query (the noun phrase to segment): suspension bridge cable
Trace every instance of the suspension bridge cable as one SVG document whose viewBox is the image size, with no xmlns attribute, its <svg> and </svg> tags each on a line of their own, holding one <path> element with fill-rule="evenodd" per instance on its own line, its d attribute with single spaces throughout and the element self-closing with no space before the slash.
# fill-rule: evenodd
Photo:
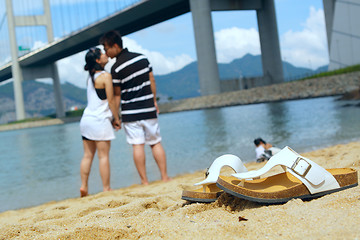
<svg viewBox="0 0 360 240">
<path fill-rule="evenodd" d="M 98 13 L 99 11 L 99 16 L 98 21 L 102 18 L 106 16 L 106 14 L 105 5 L 107 4 L 105 1 L 104 3 L 99 5 L 97 3 Z M 98 3 L 98 0 L 97 1 Z"/>
<path fill-rule="evenodd" d="M 68 13 L 69 13 L 70 17 L 70 21 L 71 31 L 72 32 L 78 29 L 78 23 L 74 23 L 76 22 L 76 14 L 74 14 L 74 6 L 72 1 L 70 1 L 69 5 L 69 9 L 70 9 Z"/>
<path fill-rule="evenodd" d="M 54 21 L 53 24 L 54 34 L 54 38 L 61 38 L 62 26 L 61 16 L 60 14 L 61 10 L 59 2 L 59 0 L 56 1 L 56 6 L 52 12 L 53 17 Z M 56 34 L 55 32 L 56 30 Z"/>
<path fill-rule="evenodd" d="M 0 66 L 4 64 L 6 61 L 7 56 L 6 51 L 8 48 L 4 45 L 9 42 L 6 39 L 5 34 L 1 34 L 0 35 L 1 36 L 0 43 Z M 6 11 L 3 15 L 3 16 L 0 23 L 0 34 L 3 29 L 2 26 L 4 25 L 6 18 Z"/>
<path fill-rule="evenodd" d="M 84 15 L 84 22 L 87 24 L 84 26 L 89 26 L 91 21 L 90 20 L 92 16 L 92 13 L 91 8 L 87 7 L 84 7 L 89 5 L 85 4 L 84 3 L 83 9 L 85 14 Z"/>
<path fill-rule="evenodd" d="M 109 5 L 107 1 L 105 12 L 106 10 L 106 12 L 105 16 L 109 16 L 110 15 L 109 6 Z"/>
<path fill-rule="evenodd" d="M 3 16 L 0 23 L 0 32 L 5 21 L 7 15 L 6 12 L 3 14 Z"/>
<path fill-rule="evenodd" d="M 64 37 L 64 36 L 66 33 L 65 18 L 65 14 L 63 13 L 67 10 L 64 10 L 64 7 L 63 0 L 60 0 L 60 2 L 61 2 L 59 6 L 60 10 L 59 15 L 61 21 L 61 25 L 62 31 L 60 35 L 60 37 Z"/>
<path fill-rule="evenodd" d="M 82 3 L 80 4 L 79 5 L 79 9 L 81 9 L 80 12 L 81 10 L 80 14 L 82 15 L 80 15 L 82 20 L 82 24 L 83 23 L 81 27 L 83 28 L 84 27 L 88 25 L 88 23 L 86 21 L 86 15 L 87 17 L 85 6 L 84 8 L 83 3 Z"/>
<path fill-rule="evenodd" d="M 31 40 L 32 36 L 32 33 L 29 27 L 28 26 L 24 26 L 19 28 L 20 38 L 16 38 L 17 44 L 16 42 L 19 51 L 18 52 L 18 56 L 21 56 L 25 54 L 27 52 L 23 51 L 29 47 L 30 47 L 29 41 L 29 37 Z M 18 14 L 18 16 L 21 16 L 30 17 L 28 12 L 29 10 L 28 2 L 26 1 L 22 1 L 21 4 L 22 7 L 23 5 L 23 12 Z M 16 25 L 15 28 L 16 30 Z"/>
<path fill-rule="evenodd" d="M 37 27 L 35 26 L 25 26 L 30 34 L 25 40 L 26 44 L 24 47 L 25 47 L 24 51 L 23 53 L 25 54 L 30 51 L 25 49 L 29 49 L 32 50 L 35 44 L 36 38 L 37 35 L 35 31 L 36 31 Z M 32 17 L 34 16 L 34 12 L 31 11 L 31 5 L 29 1 L 27 1 L 27 8 L 26 17 Z"/>
<path fill-rule="evenodd" d="M 94 18 L 91 20 L 90 24 L 91 23 L 97 22 L 96 21 L 98 18 L 97 8 L 95 4 L 92 4 L 94 12 L 94 16 L 93 14 Z"/>
<path fill-rule="evenodd" d="M 67 36 L 71 31 L 71 22 L 70 18 L 71 14 L 69 7 L 69 2 L 70 1 L 66 0 L 65 1 L 64 9 L 66 10 L 64 12 L 65 16 L 64 14 L 66 34 Z"/>
<path fill-rule="evenodd" d="M 81 29 L 83 27 L 81 15 L 80 10 L 79 3 L 75 3 L 78 5 L 76 7 L 74 6 L 76 8 L 77 12 L 76 16 L 77 18 L 78 25 L 78 29 Z"/>
<path fill-rule="evenodd" d="M 73 31 L 72 26 L 72 17 L 70 4 L 72 3 L 67 0 L 66 3 L 66 7 L 67 11 L 66 12 L 68 15 L 67 19 L 69 20 L 66 22 L 70 23 L 67 25 L 68 31 L 67 35 L 71 33 Z"/>
<path fill-rule="evenodd" d="M 96 15 L 97 17 L 95 21 L 95 22 L 99 20 L 100 18 L 100 11 L 99 13 L 100 9 L 98 5 L 98 1 L 96 0 L 95 1 Z"/>
<path fill-rule="evenodd" d="M 113 1 L 114 5 L 114 9 L 113 13 L 118 10 L 117 3 L 117 1 Z"/>
<path fill-rule="evenodd" d="M 72 23 L 71 26 L 75 27 L 71 30 L 73 31 L 78 30 L 80 29 L 79 24 L 78 20 L 77 22 L 78 17 L 75 11 L 76 5 L 75 6 L 76 2 L 75 1 L 71 1 L 71 5 L 69 5 L 69 6 L 71 10 L 71 19 L 74 20 L 70 22 Z"/>
<path fill-rule="evenodd" d="M 55 31 L 55 17 L 54 12 L 55 12 L 54 8 L 55 9 L 50 3 L 49 1 L 50 7 L 49 5 L 50 14 L 49 12 L 51 21 L 51 26 L 49 26 L 53 29 L 53 33 L 52 36 L 54 42 L 56 34 Z M 48 32 L 48 29 L 47 30 Z"/>
<path fill-rule="evenodd" d="M 65 31 L 64 26 L 65 22 L 63 18 L 64 17 L 63 10 L 63 5 L 64 7 L 62 0 L 60 0 L 61 3 L 59 5 L 60 11 L 59 16 L 60 14 L 60 21 L 61 19 L 60 23 L 61 21 L 62 33 L 61 32 L 60 37 L 63 37 L 65 35 Z"/>
<path fill-rule="evenodd" d="M 36 26 L 25 26 L 25 27 L 28 31 L 31 34 L 27 35 L 31 37 L 25 37 L 26 46 L 25 44 L 23 54 L 25 54 L 30 51 L 26 49 L 28 49 L 32 50 L 35 44 L 37 34 L 35 32 L 37 28 Z M 26 17 L 32 17 L 34 16 L 34 12 L 31 11 L 31 5 L 29 1 L 24 1 L 27 2 L 27 10 L 25 14 Z"/>
</svg>

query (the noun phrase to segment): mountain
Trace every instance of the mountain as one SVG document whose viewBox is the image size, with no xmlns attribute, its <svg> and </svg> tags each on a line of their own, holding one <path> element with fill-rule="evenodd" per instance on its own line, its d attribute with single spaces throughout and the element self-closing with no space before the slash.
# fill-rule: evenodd
<svg viewBox="0 0 360 240">
<path fill-rule="evenodd" d="M 157 89 L 158 95 L 161 94 L 160 101 L 162 97 L 174 99 L 180 99 L 200 96 L 200 86 L 198 78 L 198 73 L 197 62 L 193 62 L 178 71 L 166 75 L 156 76 L 155 77 L 157 85 Z M 223 81 L 231 79 L 236 79 L 240 77 L 246 78 L 251 77 L 258 77 L 263 75 L 261 55 L 253 56 L 255 55 L 247 54 L 240 59 L 236 59 L 226 65 L 222 63 L 218 64 L 220 79 Z M 307 68 L 296 67 L 287 62 L 283 62 L 284 77 L 285 81 L 289 81 L 309 76 L 321 72 L 327 71 L 328 66 L 324 66 L 317 69 L 315 71 Z"/>
<path fill-rule="evenodd" d="M 165 75 L 155 76 L 157 89 L 157 95 L 160 94 L 171 97 L 174 99 L 180 99 L 193 97 L 201 95 L 199 94 L 200 85 L 198 79 L 198 73 L 197 62 L 194 62 L 175 72 Z"/>
<path fill-rule="evenodd" d="M 198 78 L 198 73 L 197 62 L 192 62 L 180 70 L 164 75 L 155 76 L 157 87 L 157 95 L 161 101 L 166 101 L 169 99 L 180 99 L 200 96 L 200 86 Z M 55 113 L 55 103 L 53 89 L 53 85 L 34 81 L 23 81 L 23 87 L 24 99 L 27 118 L 45 116 Z M 219 72 L 221 81 L 225 81 L 229 79 L 236 79 L 240 77 L 255 77 L 262 76 L 262 67 L 260 55 L 255 56 L 248 54 L 240 59 L 236 59 L 227 64 L 218 64 Z M 15 120 L 15 108 L 13 88 L 13 84 L 9 83 L 0 87 L 0 123 L 4 123 Z M 86 90 L 75 86 L 69 83 L 61 84 L 63 98 L 66 112 L 74 106 L 81 108 L 86 107 Z M 284 74 L 286 81 L 297 79 L 320 72 L 327 71 L 327 65 L 314 70 L 303 68 L 298 68 L 287 62 L 283 62 Z"/>
<path fill-rule="evenodd" d="M 327 72 L 328 71 L 328 67 L 330 66 L 326 65 L 324 66 L 322 66 L 316 69 L 315 72 L 316 73 Z"/>
<path fill-rule="evenodd" d="M 54 96 L 53 85 L 43 83 L 35 81 L 24 81 L 22 84 L 26 115 L 27 118 L 40 117 L 49 115 L 55 113 L 55 100 Z M 11 82 L 0 87 L 0 123 L 4 123 L 16 120 L 13 86 L 13 83 Z M 82 108 L 86 106 L 86 90 L 77 87 L 69 83 L 61 84 L 64 105 L 66 110 L 70 110 L 71 107 L 75 106 L 79 108 Z"/>
<path fill-rule="evenodd" d="M 245 56 L 239 59 L 234 60 L 228 64 L 219 64 L 219 73 L 220 79 L 224 80 L 227 79 L 232 79 L 242 77 L 253 77 L 262 76 L 263 72 L 262 71 L 261 57 L 260 55 L 256 56 L 254 56 L 250 54 L 246 54 Z"/>
</svg>

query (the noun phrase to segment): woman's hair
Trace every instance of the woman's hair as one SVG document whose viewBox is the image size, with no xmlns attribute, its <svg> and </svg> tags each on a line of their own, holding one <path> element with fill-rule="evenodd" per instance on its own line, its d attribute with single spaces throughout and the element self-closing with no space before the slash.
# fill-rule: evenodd
<svg viewBox="0 0 360 240">
<path fill-rule="evenodd" d="M 84 70 L 88 71 L 91 77 L 93 84 L 94 82 L 94 75 L 97 70 L 102 70 L 104 69 L 100 64 L 95 61 L 98 59 L 100 59 L 101 55 L 101 50 L 98 48 L 91 48 L 86 54 L 85 58 L 86 64 L 84 67 Z"/>
<path fill-rule="evenodd" d="M 121 35 L 118 31 L 114 30 L 113 30 L 104 34 L 100 39 L 99 43 L 103 45 L 105 44 L 105 43 L 111 47 L 115 44 L 116 44 L 121 48 L 123 48 L 122 36 Z"/>
</svg>

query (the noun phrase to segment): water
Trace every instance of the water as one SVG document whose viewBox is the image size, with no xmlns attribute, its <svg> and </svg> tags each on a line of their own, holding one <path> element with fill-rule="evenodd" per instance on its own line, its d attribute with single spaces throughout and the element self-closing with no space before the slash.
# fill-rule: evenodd
<svg viewBox="0 0 360 240">
<path fill-rule="evenodd" d="M 163 141 L 163 145 L 167 154 L 169 175 L 172 176 L 204 169 L 209 166 L 216 157 L 226 153 L 237 154 L 244 162 L 255 161 L 255 154 L 253 140 L 257 137 L 261 137 L 276 146 L 281 148 L 287 145 L 299 152 L 309 151 L 336 144 L 360 140 L 360 109 L 358 101 L 336 101 L 335 97 L 322 98 L 240 106 L 164 114 L 160 115 L 159 119 Z M 0 132 L 0 212 L 7 210 L 21 208 L 36 205 L 50 201 L 78 197 L 80 184 L 79 167 L 83 152 L 81 137 L 79 131 L 79 122 L 69 124 L 4 132 Z M 116 134 L 117 138 L 113 141 L 110 154 L 111 162 L 111 186 L 115 189 L 139 183 L 139 178 L 133 163 L 131 147 L 126 143 L 124 132 L 120 131 Z M 93 164 L 89 182 L 90 194 L 100 192 L 102 187 L 98 169 L 98 161 L 96 157 Z M 160 178 L 158 169 L 152 157 L 149 147 L 146 147 L 148 179 L 154 181 Z"/>
</svg>

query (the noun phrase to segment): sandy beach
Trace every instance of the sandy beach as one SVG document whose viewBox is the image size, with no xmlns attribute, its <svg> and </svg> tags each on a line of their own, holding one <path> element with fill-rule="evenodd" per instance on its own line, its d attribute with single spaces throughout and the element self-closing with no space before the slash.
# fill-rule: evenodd
<svg viewBox="0 0 360 240">
<path fill-rule="evenodd" d="M 49 203 L 30 208 L 4 212 L 0 214 L 0 239 L 155 239 L 330 239 L 360 239 L 360 186 L 324 196 L 320 198 L 304 202 L 300 199 L 292 200 L 285 204 L 275 205 L 262 205 L 235 198 L 227 194 L 222 194 L 216 202 L 209 204 L 190 204 L 181 199 L 182 190 L 192 188 L 192 184 L 203 179 L 204 171 L 208 166 L 204 166 L 204 170 L 175 177 L 169 183 L 154 182 L 147 186 L 136 185 L 110 192 L 96 194 L 83 198 L 78 198 Z M 347 144 L 334 146 L 302 154 L 326 168 L 351 167 L 360 171 L 360 142 L 353 142 Z M 249 170 L 260 168 L 265 163 L 250 163 L 246 165 Z M 227 168 L 222 174 L 231 174 Z M 273 169 L 272 175 L 281 169 Z"/>
</svg>

